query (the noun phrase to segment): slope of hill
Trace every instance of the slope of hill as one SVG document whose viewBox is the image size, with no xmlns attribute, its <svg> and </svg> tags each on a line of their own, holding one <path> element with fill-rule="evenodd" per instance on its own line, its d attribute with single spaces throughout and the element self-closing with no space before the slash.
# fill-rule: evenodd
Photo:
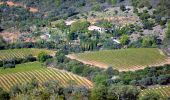
<svg viewBox="0 0 170 100">
<path fill-rule="evenodd" d="M 0 60 L 6 60 L 14 58 L 22 58 L 30 55 L 35 56 L 39 56 L 37 55 L 41 52 L 45 52 L 50 55 L 55 55 L 55 52 L 51 50 L 41 49 L 35 49 L 33 48 L 29 49 L 24 48 L 20 49 L 17 49 L 3 50 L 0 51 Z"/>
<path fill-rule="evenodd" d="M 67 85 L 71 84 L 79 86 L 84 86 L 88 88 L 91 88 L 93 86 L 91 82 L 85 78 L 78 76 L 68 72 L 59 70 L 54 68 L 48 68 L 42 67 L 40 63 L 39 62 L 35 62 L 33 63 L 29 63 L 18 65 L 13 69 L 0 69 L 0 87 L 5 88 L 3 89 L 8 90 L 13 86 L 17 84 L 23 84 L 29 82 L 34 78 L 38 80 L 39 83 L 40 81 L 40 86 L 45 82 L 52 80 L 54 80 L 58 81 L 61 86 L 69 86 Z"/>
<path fill-rule="evenodd" d="M 170 95 L 170 86 L 158 86 L 160 87 L 151 88 L 142 90 L 140 95 L 142 96 L 146 94 L 151 93 L 153 92 L 158 94 L 163 97 L 169 97 Z"/>
<path fill-rule="evenodd" d="M 103 68 L 108 68 L 108 66 L 112 66 L 114 68 L 119 70 L 120 71 L 127 71 L 131 70 L 132 71 L 142 69 L 148 66 L 161 65 L 170 63 L 166 56 L 157 49 L 151 48 L 142 48 L 138 49 L 130 49 L 112 50 L 99 51 L 93 52 L 88 52 L 77 54 L 73 54 L 66 56 L 72 59 L 75 59 L 86 64 L 88 64 L 96 66 Z"/>
</svg>

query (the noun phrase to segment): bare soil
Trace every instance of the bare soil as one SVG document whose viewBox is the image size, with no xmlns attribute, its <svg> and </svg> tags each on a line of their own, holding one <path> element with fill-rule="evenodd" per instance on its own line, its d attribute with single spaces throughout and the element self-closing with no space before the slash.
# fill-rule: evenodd
<svg viewBox="0 0 170 100">
<path fill-rule="evenodd" d="M 20 33 L 18 32 L 12 32 L 2 31 L 4 32 L 0 32 L 0 34 L 4 39 L 5 41 L 10 42 L 15 42 L 18 38 L 20 35 Z"/>
<path fill-rule="evenodd" d="M 99 18 L 89 18 L 88 21 L 92 24 L 96 23 L 96 22 L 104 19 L 105 20 L 111 21 L 119 25 L 131 24 L 135 23 L 138 19 L 138 17 L 134 16 L 113 16 L 113 17 Z"/>
</svg>

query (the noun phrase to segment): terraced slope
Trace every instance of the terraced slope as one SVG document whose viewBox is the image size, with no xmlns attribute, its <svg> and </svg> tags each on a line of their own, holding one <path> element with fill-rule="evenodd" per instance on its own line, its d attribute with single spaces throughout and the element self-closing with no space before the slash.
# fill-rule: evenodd
<svg viewBox="0 0 170 100">
<path fill-rule="evenodd" d="M 3 89 L 8 90 L 14 85 L 19 84 L 23 84 L 30 81 L 34 78 L 36 78 L 40 83 L 40 84 L 52 80 L 57 80 L 61 86 L 66 86 L 70 84 L 71 83 L 73 83 L 80 86 L 84 86 L 88 88 L 91 88 L 92 86 L 92 82 L 91 82 L 85 78 L 83 77 L 78 76 L 74 74 L 64 71 L 59 70 L 54 68 L 46 68 L 40 67 L 42 68 L 39 68 L 27 71 L 19 71 L 19 69 L 18 68 L 18 72 L 14 72 L 14 73 L 11 71 L 9 71 L 13 73 L 6 73 L 8 72 L 1 74 L 0 72 L 0 87 L 5 88 Z M 16 70 L 14 69 L 16 68 L 12 69 L 10 70 Z M 2 68 L 0 71 L 3 71 Z M 37 63 L 39 62 L 34 62 Z M 41 65 L 40 63 L 39 65 Z"/>
<path fill-rule="evenodd" d="M 170 97 L 170 86 L 161 86 L 159 87 L 147 89 L 141 91 L 141 96 L 142 96 L 148 93 L 153 92 L 157 93 L 163 97 L 166 97 L 164 98 L 169 97 Z"/>
<path fill-rule="evenodd" d="M 145 68 L 147 66 L 154 66 L 161 65 L 165 64 L 170 63 L 167 57 L 159 50 L 155 48 L 141 48 L 137 49 L 128 49 L 112 50 L 108 50 L 92 52 L 88 52 L 76 54 L 67 55 L 67 57 L 72 58 L 70 59 L 75 59 L 86 64 L 88 64 L 96 66 L 103 68 L 107 68 L 109 66 L 113 66 L 113 68 L 117 69 L 120 71 L 127 71 L 131 70 L 132 71 Z"/>
<path fill-rule="evenodd" d="M 4 50 L 0 50 L 0 60 L 5 60 L 15 58 L 20 58 L 30 55 L 36 56 L 41 52 L 43 51 L 51 55 L 54 55 L 56 53 L 54 51 L 43 49 L 38 49 L 32 48 L 30 49 L 25 48 L 21 49 L 16 49 Z"/>
</svg>

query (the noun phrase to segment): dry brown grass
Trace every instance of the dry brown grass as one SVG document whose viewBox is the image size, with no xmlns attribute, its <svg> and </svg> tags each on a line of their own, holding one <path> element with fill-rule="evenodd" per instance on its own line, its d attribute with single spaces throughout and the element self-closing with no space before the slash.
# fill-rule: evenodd
<svg viewBox="0 0 170 100">
<path fill-rule="evenodd" d="M 38 12 L 38 8 L 31 7 L 27 7 L 20 3 L 15 3 L 11 1 L 7 1 L 6 4 L 10 6 L 19 6 L 24 7 L 24 8 L 29 10 L 30 12 L 34 13 Z M 0 5 L 4 4 L 6 2 L 0 2 Z"/>
</svg>

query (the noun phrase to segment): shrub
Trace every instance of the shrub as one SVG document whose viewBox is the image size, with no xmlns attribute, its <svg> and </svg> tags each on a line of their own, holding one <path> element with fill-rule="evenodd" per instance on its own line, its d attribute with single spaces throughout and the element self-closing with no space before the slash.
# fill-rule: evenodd
<svg viewBox="0 0 170 100">
<path fill-rule="evenodd" d="M 151 29 L 153 28 L 155 23 L 153 21 L 147 20 L 143 20 L 142 22 L 144 26 L 142 27 L 145 29 L 153 30 Z"/>
<path fill-rule="evenodd" d="M 1 87 L 0 90 L 0 100 L 10 100 L 10 96 L 8 92 L 4 91 Z"/>
<path fill-rule="evenodd" d="M 32 62 L 36 61 L 36 57 L 34 57 L 31 55 L 30 55 L 26 57 L 25 58 L 27 62 Z"/>
<path fill-rule="evenodd" d="M 0 67 L 3 67 L 3 61 L 0 60 Z"/>
<path fill-rule="evenodd" d="M 49 54 L 48 56 L 46 52 L 40 52 L 38 55 L 38 59 L 40 62 L 44 62 L 49 58 L 50 58 Z"/>
<path fill-rule="evenodd" d="M 15 64 L 14 64 L 8 63 L 10 64 L 5 64 L 3 67 L 4 69 L 9 68 L 15 68 Z"/>
<path fill-rule="evenodd" d="M 168 29 L 166 33 L 166 38 L 170 38 L 170 21 L 168 21 Z"/>
<path fill-rule="evenodd" d="M 98 4 L 97 4 L 93 6 L 92 9 L 94 11 L 101 11 L 101 6 Z"/>
<path fill-rule="evenodd" d="M 162 75 L 158 77 L 158 83 L 161 85 L 166 85 L 170 83 L 170 75 Z"/>
<path fill-rule="evenodd" d="M 121 44 L 123 45 L 127 45 L 129 41 L 129 39 L 128 35 L 122 35 L 120 39 Z"/>
<path fill-rule="evenodd" d="M 123 5 L 121 5 L 120 8 L 123 12 L 124 11 L 126 10 L 126 7 Z"/>
</svg>

